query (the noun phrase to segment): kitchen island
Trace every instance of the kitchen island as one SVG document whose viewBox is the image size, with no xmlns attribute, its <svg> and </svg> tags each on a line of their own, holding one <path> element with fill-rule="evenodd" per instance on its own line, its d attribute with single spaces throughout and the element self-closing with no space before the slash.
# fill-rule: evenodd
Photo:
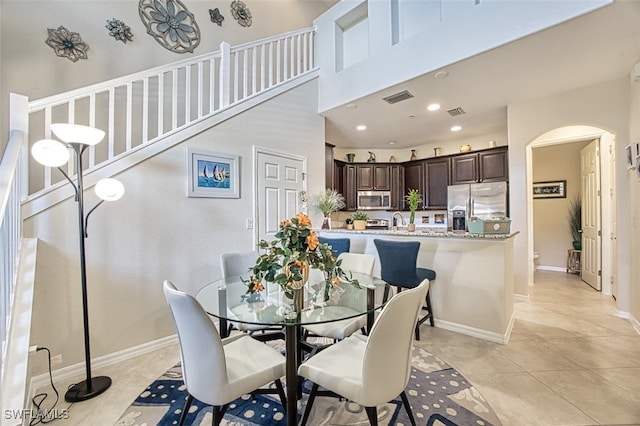
<svg viewBox="0 0 640 426">
<path fill-rule="evenodd" d="M 351 252 L 373 254 L 376 258 L 373 275 L 380 276 L 380 263 L 373 239 L 380 239 L 402 241 L 420 241 L 417 266 L 436 270 L 437 277 L 430 288 L 436 327 L 447 329 L 498 343 L 508 343 L 513 323 L 513 243 L 516 234 L 482 235 L 441 231 L 418 232 L 379 230 L 368 230 L 360 231 L 341 229 L 319 230 L 319 234 L 328 238 L 343 238 L 347 237 L 351 239 Z"/>
</svg>

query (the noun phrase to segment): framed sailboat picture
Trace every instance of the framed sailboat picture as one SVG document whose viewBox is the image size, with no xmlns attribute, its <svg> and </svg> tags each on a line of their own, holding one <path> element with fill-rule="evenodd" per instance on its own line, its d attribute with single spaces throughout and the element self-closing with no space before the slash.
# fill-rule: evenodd
<svg viewBox="0 0 640 426">
<path fill-rule="evenodd" d="M 239 156 L 215 152 L 210 152 L 189 148 L 187 148 L 188 186 L 187 197 L 193 197 L 239 198 Z"/>
</svg>

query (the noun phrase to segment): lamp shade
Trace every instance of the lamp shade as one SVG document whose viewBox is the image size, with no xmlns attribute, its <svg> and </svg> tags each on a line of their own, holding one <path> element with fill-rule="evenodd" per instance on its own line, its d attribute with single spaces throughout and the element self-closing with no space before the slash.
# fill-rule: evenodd
<svg viewBox="0 0 640 426">
<path fill-rule="evenodd" d="M 45 166 L 52 167 L 59 167 L 67 163 L 70 157 L 69 150 L 66 146 L 58 141 L 50 139 L 43 139 L 34 143 L 31 149 L 32 155 L 37 162 Z"/>
<path fill-rule="evenodd" d="M 78 143 L 92 146 L 97 144 L 104 138 L 105 132 L 95 128 L 82 125 L 66 123 L 55 123 L 51 125 L 51 129 L 56 136 L 66 143 Z"/>
<path fill-rule="evenodd" d="M 125 191 L 124 187 L 122 183 L 116 179 L 112 178 L 106 178 L 99 180 L 95 186 L 95 192 L 100 199 L 107 201 L 115 201 L 119 199 L 123 196 Z"/>
</svg>

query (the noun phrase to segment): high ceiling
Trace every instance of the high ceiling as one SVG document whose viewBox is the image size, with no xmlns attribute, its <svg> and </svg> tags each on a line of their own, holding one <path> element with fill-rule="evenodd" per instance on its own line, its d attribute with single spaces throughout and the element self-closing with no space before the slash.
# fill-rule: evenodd
<svg viewBox="0 0 640 426">
<path fill-rule="evenodd" d="M 601 82 L 629 76 L 634 64 L 640 60 L 640 0 L 618 0 L 613 4 L 560 25 L 521 39 L 422 76 L 326 112 L 326 140 L 340 148 L 402 148 L 468 139 L 494 133 L 506 133 L 508 105 Z M 391 105 L 382 98 L 408 89 L 414 97 Z M 455 117 L 446 111 L 460 106 L 466 113 Z M 426 106 L 434 102 L 442 104 L 438 112 L 428 112 Z M 447 71 L 447 78 L 436 78 L 437 71 Z M 450 132 L 453 125 L 463 126 L 460 132 Z M 367 131 L 357 131 L 355 127 L 365 123 Z M 389 141 L 396 141 L 394 146 L 389 146 Z"/>
</svg>

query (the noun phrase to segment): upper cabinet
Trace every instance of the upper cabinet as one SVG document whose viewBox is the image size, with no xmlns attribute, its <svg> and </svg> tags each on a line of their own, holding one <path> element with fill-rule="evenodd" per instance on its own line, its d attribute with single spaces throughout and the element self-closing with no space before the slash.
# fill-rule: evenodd
<svg viewBox="0 0 640 426">
<path fill-rule="evenodd" d="M 450 157 L 450 185 L 458 184 L 484 182 L 503 181 L 508 181 L 508 151 L 507 147 L 501 147 L 467 154 L 455 155 Z"/>
<path fill-rule="evenodd" d="M 390 166 L 381 164 L 370 163 L 368 164 L 358 164 L 356 167 L 356 186 L 358 191 L 378 190 L 391 191 L 390 180 Z"/>
<path fill-rule="evenodd" d="M 435 158 L 431 159 L 425 160 L 425 178 L 426 182 L 425 193 L 425 208 L 432 209 L 447 209 L 447 188 L 449 180 L 449 162 L 447 158 Z"/>
</svg>

